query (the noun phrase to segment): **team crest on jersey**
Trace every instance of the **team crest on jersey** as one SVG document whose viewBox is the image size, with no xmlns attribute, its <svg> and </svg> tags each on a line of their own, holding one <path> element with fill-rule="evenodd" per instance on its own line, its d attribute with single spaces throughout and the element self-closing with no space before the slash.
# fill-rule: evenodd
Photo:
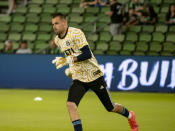
<svg viewBox="0 0 175 131">
<path fill-rule="evenodd" d="M 69 41 L 66 41 L 66 45 L 69 46 L 70 46 L 70 45 Z"/>
</svg>

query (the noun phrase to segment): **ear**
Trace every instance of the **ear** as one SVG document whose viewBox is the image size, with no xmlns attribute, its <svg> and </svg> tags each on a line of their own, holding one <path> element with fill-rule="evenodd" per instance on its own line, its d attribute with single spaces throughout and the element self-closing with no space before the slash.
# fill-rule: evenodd
<svg viewBox="0 0 175 131">
<path fill-rule="evenodd" d="M 67 20 L 63 20 L 64 26 L 67 26 Z"/>
</svg>

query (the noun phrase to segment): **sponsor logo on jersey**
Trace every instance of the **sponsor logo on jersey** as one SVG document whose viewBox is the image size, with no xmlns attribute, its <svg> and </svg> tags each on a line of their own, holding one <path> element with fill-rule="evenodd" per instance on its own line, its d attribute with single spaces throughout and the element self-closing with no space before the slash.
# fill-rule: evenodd
<svg viewBox="0 0 175 131">
<path fill-rule="evenodd" d="M 69 41 L 66 41 L 66 45 L 69 46 L 70 46 L 70 45 Z"/>
<path fill-rule="evenodd" d="M 101 86 L 100 88 L 101 90 L 104 89 L 104 86 Z"/>
</svg>

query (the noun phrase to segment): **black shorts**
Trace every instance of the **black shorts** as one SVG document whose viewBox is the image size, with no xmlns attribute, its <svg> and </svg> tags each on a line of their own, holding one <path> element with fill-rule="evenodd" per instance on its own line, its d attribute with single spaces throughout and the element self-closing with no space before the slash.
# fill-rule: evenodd
<svg viewBox="0 0 175 131">
<path fill-rule="evenodd" d="M 104 106 L 108 111 L 112 111 L 113 107 L 114 109 L 114 104 L 111 99 L 109 92 L 107 88 L 106 81 L 105 83 L 104 77 L 101 77 L 91 82 L 85 83 L 86 82 L 82 82 L 78 80 L 73 80 L 72 84 L 69 90 L 68 96 L 68 100 L 67 101 L 73 102 L 78 106 L 81 99 L 89 89 L 90 89 L 95 92 L 98 97 Z"/>
</svg>

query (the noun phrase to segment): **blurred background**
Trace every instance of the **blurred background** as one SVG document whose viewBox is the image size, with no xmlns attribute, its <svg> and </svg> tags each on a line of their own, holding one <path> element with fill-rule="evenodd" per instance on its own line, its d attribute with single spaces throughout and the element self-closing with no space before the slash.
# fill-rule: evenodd
<svg viewBox="0 0 175 131">
<path fill-rule="evenodd" d="M 73 129 L 68 116 L 65 102 L 66 102 L 68 90 L 71 83 L 71 79 L 65 76 L 64 71 L 67 67 L 57 70 L 51 62 L 56 56 L 62 55 L 58 49 L 54 42 L 55 33 L 52 29 L 51 19 L 53 13 L 60 12 L 66 15 L 70 27 L 74 27 L 82 29 L 85 34 L 90 47 L 97 59 L 101 68 L 104 72 L 104 76 L 114 101 L 118 102 L 135 111 L 141 131 L 174 131 L 175 127 L 174 113 L 175 107 L 175 47 L 175 0 L 0 0 L 0 130 L 5 131 L 70 131 Z M 89 91 L 80 104 L 79 110 L 84 124 L 84 131 L 130 131 L 129 126 L 126 126 L 126 120 L 116 115 L 107 113 L 93 92 Z M 39 97 L 39 101 L 34 98 Z"/>
<path fill-rule="evenodd" d="M 175 0 L 118 0 L 117 9 L 112 10 L 114 16 L 111 16 L 110 1 L 106 0 L 93 0 L 97 2 L 91 2 L 92 5 L 87 4 L 85 0 L 30 0 L 1 0 L 0 3 L 1 14 L 0 19 L 0 49 L 3 50 L 6 40 L 10 40 L 13 45 L 13 53 L 17 53 L 16 50 L 20 48 L 21 41 L 27 41 L 29 47 L 32 51 L 32 53 L 39 53 L 50 54 L 57 53 L 52 45 L 50 50 L 49 47 L 49 43 L 54 37 L 54 33 L 51 24 L 51 14 L 58 12 L 66 14 L 70 26 L 81 28 L 85 33 L 90 46 L 95 54 L 110 55 L 139 55 L 143 56 L 147 55 L 154 56 L 175 56 L 174 37 L 175 28 L 174 11 L 175 9 L 174 4 Z M 114 30 L 110 29 L 111 25 Z M 101 5 L 98 1 L 102 1 Z M 0 51 L 5 53 L 7 51 Z M 111 0 L 112 4 L 113 0 Z"/>
</svg>

